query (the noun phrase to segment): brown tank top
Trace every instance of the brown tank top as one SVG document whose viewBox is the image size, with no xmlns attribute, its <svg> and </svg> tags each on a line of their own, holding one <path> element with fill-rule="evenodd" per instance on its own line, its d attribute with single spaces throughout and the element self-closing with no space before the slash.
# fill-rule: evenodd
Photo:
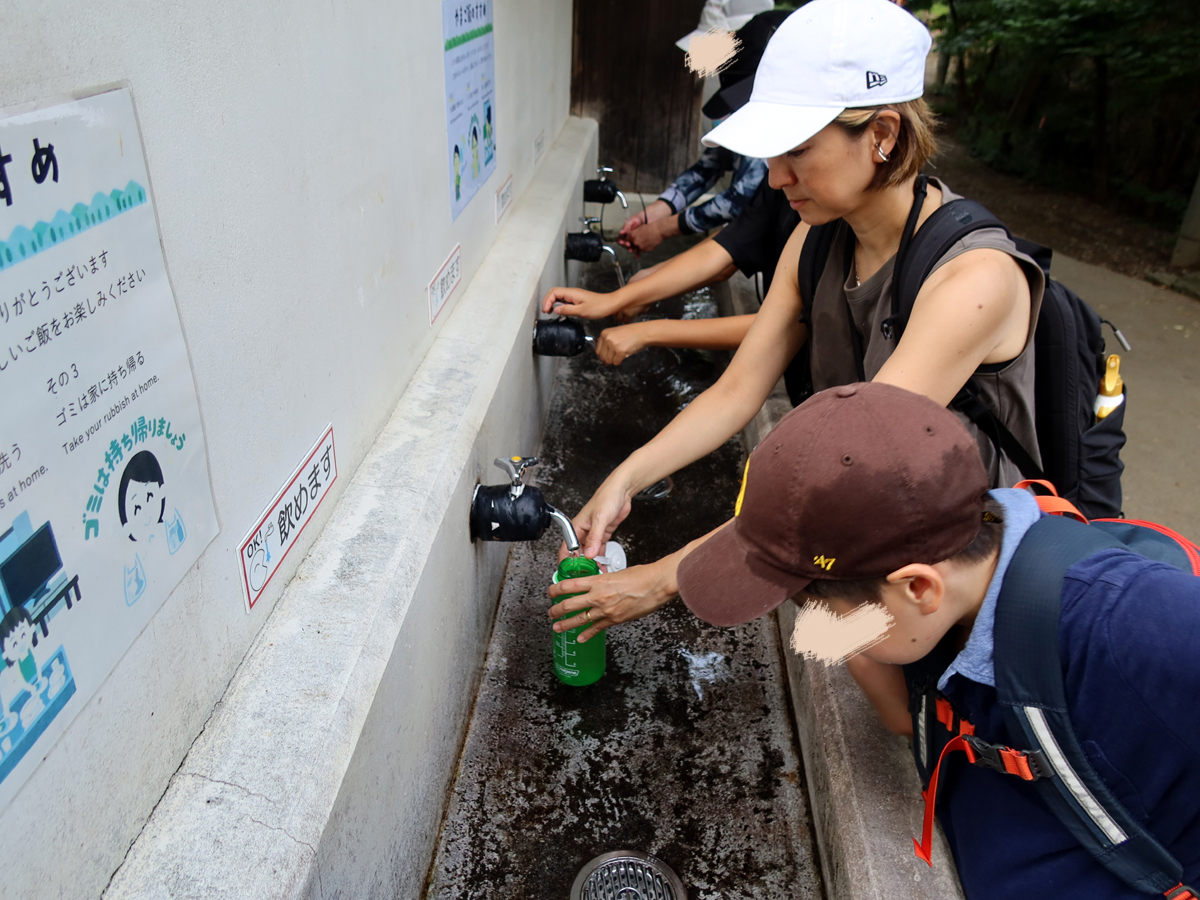
<svg viewBox="0 0 1200 900">
<path fill-rule="evenodd" d="M 813 383 L 815 391 L 860 380 L 850 319 L 861 336 L 865 379 L 872 380 L 895 349 L 896 340 L 883 337 L 880 324 L 891 315 L 892 280 L 895 256 L 858 287 L 843 272 L 850 230 L 842 222 L 835 233 L 828 260 L 818 284 L 808 321 Z M 933 270 L 968 251 L 982 248 L 997 249 L 1015 258 L 1029 281 L 1031 304 L 1029 335 L 1020 355 L 1005 363 L 983 366 L 974 373 L 982 401 L 997 416 L 1040 465 L 1034 415 L 1034 331 L 1044 292 L 1044 273 L 1030 257 L 1020 252 L 1003 228 L 985 228 L 972 232 L 952 246 Z M 956 412 L 976 438 L 993 487 L 1011 486 L 1023 477 L 1017 467 L 1003 453 L 998 457 L 993 442 L 962 414 Z M 943 203 L 960 198 L 937 179 L 930 178 L 930 184 L 941 189 Z"/>
</svg>

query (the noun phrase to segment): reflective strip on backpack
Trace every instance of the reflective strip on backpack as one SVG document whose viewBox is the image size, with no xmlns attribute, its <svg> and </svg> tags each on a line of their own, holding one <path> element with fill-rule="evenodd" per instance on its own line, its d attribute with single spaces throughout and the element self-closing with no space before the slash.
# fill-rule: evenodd
<svg viewBox="0 0 1200 900">
<path fill-rule="evenodd" d="M 1065 757 L 1041 709 L 1036 707 L 1021 707 L 1051 765 L 1075 800 L 1113 845 L 1125 842 L 1128 838 L 1125 832 L 1111 817 L 1084 784 Z"/>
<path fill-rule="evenodd" d="M 928 768 L 926 733 L 926 720 L 927 702 L 928 694 L 923 694 L 921 698 L 920 711 L 917 721 L 918 734 L 917 737 L 917 744 L 919 751 L 920 763 L 923 771 Z"/>
</svg>

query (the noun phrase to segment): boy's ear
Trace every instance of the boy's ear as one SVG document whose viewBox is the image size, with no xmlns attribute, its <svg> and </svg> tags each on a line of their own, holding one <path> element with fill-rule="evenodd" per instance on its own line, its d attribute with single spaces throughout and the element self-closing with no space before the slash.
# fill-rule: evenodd
<svg viewBox="0 0 1200 900">
<path fill-rule="evenodd" d="M 942 575 L 934 566 L 914 563 L 903 567 L 889 574 L 886 579 L 889 584 L 903 585 L 905 599 L 917 606 L 922 615 L 928 615 L 936 612 L 945 596 L 946 586 Z"/>
</svg>

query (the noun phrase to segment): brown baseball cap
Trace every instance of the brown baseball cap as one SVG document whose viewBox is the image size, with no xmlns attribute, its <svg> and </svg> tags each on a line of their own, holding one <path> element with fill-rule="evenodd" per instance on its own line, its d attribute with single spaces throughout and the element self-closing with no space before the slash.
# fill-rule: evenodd
<svg viewBox="0 0 1200 900">
<path fill-rule="evenodd" d="M 926 397 L 884 383 L 858 383 L 821 391 L 787 415 L 750 455 L 735 520 L 683 559 L 678 570 L 678 587 L 685 603 L 700 619 L 722 626 L 741 624 L 769 612 L 816 579 L 843 580 L 881 578 L 908 564 L 941 562 L 968 547 L 980 529 L 988 480 L 976 442 L 953 413 Z"/>
</svg>

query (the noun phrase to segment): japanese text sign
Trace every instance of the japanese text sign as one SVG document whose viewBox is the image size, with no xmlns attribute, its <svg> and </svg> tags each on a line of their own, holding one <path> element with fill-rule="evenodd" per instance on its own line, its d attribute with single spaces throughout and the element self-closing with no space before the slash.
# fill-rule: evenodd
<svg viewBox="0 0 1200 900">
<path fill-rule="evenodd" d="M 330 424 L 293 473 L 267 509 L 245 537 L 238 548 L 240 572 L 247 613 L 251 612 L 278 569 L 325 498 L 337 477 L 337 468 L 332 424 Z"/>
<path fill-rule="evenodd" d="M 54 105 L 0 113 L 0 502 L 0 806 L 8 805 L 28 774 L 112 670 L 218 531 L 209 482 L 205 444 L 188 354 L 166 269 L 132 97 L 126 88 Z"/>
</svg>

